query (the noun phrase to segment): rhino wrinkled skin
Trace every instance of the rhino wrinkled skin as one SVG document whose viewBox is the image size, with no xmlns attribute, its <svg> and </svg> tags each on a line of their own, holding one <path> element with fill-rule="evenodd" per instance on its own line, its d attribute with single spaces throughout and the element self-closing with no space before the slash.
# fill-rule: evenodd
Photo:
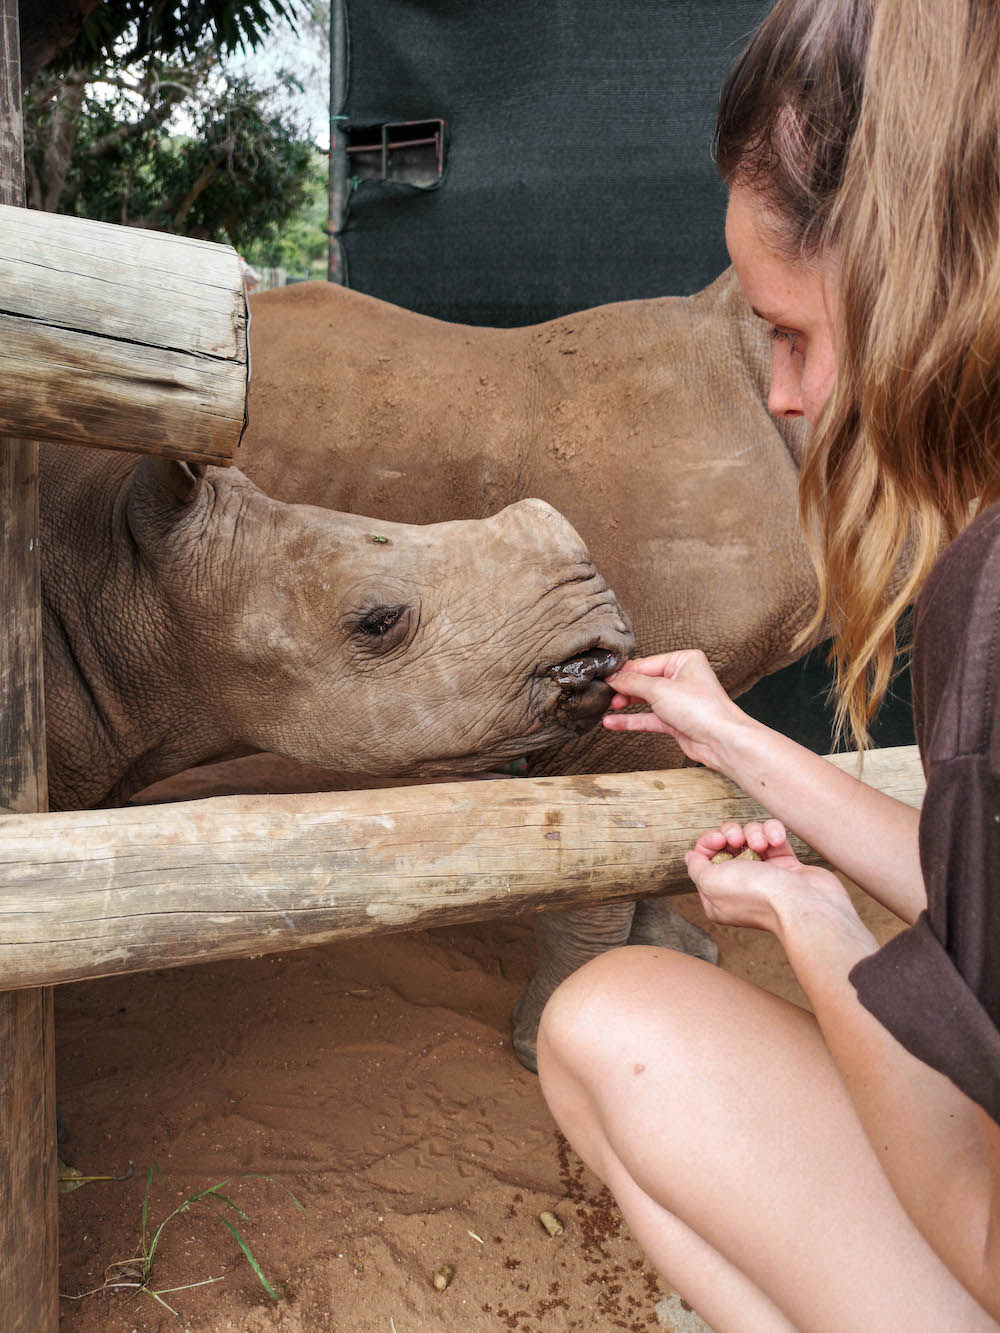
<svg viewBox="0 0 1000 1333">
<path fill-rule="evenodd" d="M 547 503 L 527 498 L 490 517 L 416 527 L 270 499 L 235 469 L 193 467 L 161 459 L 48 446 L 40 450 L 44 660 L 50 799 L 53 809 L 118 804 L 149 784 L 203 761 L 265 750 L 304 762 L 369 775 L 474 772 L 568 739 L 595 725 L 611 698 L 603 677 L 624 659 L 634 644 L 629 625 L 576 533 Z"/>
</svg>

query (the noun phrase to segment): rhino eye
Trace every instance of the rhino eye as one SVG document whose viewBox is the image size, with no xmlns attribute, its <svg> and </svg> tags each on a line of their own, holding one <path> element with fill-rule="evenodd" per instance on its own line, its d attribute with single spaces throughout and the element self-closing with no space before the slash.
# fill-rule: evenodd
<svg viewBox="0 0 1000 1333">
<path fill-rule="evenodd" d="M 361 616 L 356 625 L 357 632 L 368 637 L 377 638 L 384 636 L 398 623 L 406 610 L 405 606 L 400 605 L 391 607 L 383 606 L 375 607 Z"/>
</svg>

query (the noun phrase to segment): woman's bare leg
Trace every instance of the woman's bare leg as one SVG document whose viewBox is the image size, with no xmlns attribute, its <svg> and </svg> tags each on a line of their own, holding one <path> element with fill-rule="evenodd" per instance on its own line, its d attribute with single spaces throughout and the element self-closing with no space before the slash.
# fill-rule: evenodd
<svg viewBox="0 0 1000 1333">
<path fill-rule="evenodd" d="M 555 993 L 543 1015 L 538 1048 L 542 1089 L 558 1123 L 581 1157 L 608 1184 L 651 1262 L 719 1333 L 944 1333 L 994 1333 L 999 1327 L 949 1273 L 906 1217 L 879 1166 L 811 1014 L 697 959 L 661 949 L 631 947 L 603 955 L 573 974 Z"/>
</svg>

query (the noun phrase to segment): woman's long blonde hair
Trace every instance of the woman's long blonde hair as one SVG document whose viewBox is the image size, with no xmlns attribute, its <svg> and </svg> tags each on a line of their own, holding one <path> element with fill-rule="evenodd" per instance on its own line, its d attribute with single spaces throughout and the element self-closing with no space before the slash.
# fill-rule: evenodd
<svg viewBox="0 0 1000 1333">
<path fill-rule="evenodd" d="M 753 187 L 780 223 L 774 239 L 785 255 L 807 264 L 833 252 L 840 262 L 838 369 L 836 384 L 803 463 L 799 487 L 800 509 L 820 581 L 818 606 L 801 642 L 812 640 L 825 622 L 832 626 L 838 734 L 848 728 L 861 749 L 868 743 L 868 725 L 892 678 L 898 618 L 914 598 L 943 545 L 1000 495 L 1000 3 L 996 0 L 780 0 L 741 55 L 722 92 L 715 154 L 724 179 Z"/>
</svg>

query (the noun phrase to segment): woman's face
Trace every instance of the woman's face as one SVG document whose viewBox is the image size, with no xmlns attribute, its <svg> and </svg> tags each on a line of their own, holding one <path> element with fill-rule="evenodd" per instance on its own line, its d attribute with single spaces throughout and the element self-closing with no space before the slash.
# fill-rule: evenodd
<svg viewBox="0 0 1000 1333">
<path fill-rule="evenodd" d="M 756 314 L 770 324 L 773 347 L 769 411 L 776 416 L 804 416 L 815 425 L 833 386 L 836 367 L 836 271 L 831 262 L 807 266 L 776 256 L 772 228 L 768 226 L 766 207 L 751 188 L 735 185 L 730 190 L 726 229 L 727 246 L 743 291 Z"/>
</svg>

